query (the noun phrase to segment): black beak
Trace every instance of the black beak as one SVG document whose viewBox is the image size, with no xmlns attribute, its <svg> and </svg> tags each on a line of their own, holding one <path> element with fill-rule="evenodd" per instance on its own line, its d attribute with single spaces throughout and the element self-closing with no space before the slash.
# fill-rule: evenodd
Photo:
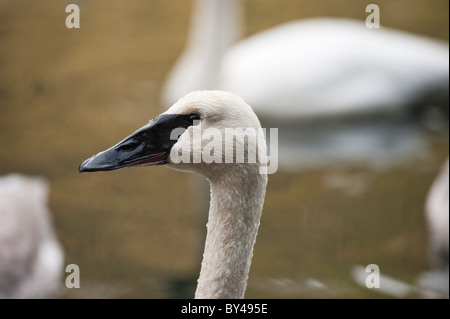
<svg viewBox="0 0 450 319">
<path fill-rule="evenodd" d="M 167 158 L 173 145 L 177 142 L 179 135 L 186 129 L 193 124 L 193 119 L 191 115 L 166 114 L 162 114 L 114 146 L 84 161 L 79 168 L 79 172 L 109 171 L 125 167 L 129 167 L 149 165 L 162 165 L 167 163 Z M 173 129 L 182 129 L 175 131 Z"/>
</svg>

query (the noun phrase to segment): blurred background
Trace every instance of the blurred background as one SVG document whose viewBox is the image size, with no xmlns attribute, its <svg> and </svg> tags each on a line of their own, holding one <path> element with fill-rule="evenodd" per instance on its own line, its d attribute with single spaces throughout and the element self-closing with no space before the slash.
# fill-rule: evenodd
<svg viewBox="0 0 450 319">
<path fill-rule="evenodd" d="M 81 289 L 62 288 L 60 298 L 191 298 L 199 271 L 206 220 L 200 214 L 204 207 L 204 198 L 190 174 L 173 171 L 164 167 L 150 167 L 80 175 L 77 170 L 83 160 L 111 146 L 169 107 L 162 102 L 161 95 L 166 78 L 185 46 L 194 2 L 185 0 L 117 1 L 24 1 L 2 0 L 0 4 L 0 176 L 14 172 L 43 177 L 49 181 L 49 205 L 56 234 L 65 252 L 65 264 L 78 264 L 81 272 Z M 323 166 L 297 170 L 280 168 L 276 174 L 270 175 L 261 225 L 255 247 L 246 296 L 250 298 L 384 298 L 393 296 L 360 286 L 351 275 L 355 265 L 377 264 L 381 272 L 414 286 L 419 275 L 430 270 L 427 254 L 428 239 L 424 210 L 427 193 L 449 152 L 448 129 L 424 131 L 420 136 L 420 154 L 379 168 L 359 164 Z M 245 0 L 245 37 L 290 20 L 320 17 L 343 17 L 365 20 L 368 1 Z M 379 1 L 381 25 L 449 42 L 449 5 L 447 0 Z M 66 29 L 66 5 L 77 3 L 81 11 L 79 29 Z M 421 295 L 412 290 L 400 297 L 417 298 Z"/>
</svg>

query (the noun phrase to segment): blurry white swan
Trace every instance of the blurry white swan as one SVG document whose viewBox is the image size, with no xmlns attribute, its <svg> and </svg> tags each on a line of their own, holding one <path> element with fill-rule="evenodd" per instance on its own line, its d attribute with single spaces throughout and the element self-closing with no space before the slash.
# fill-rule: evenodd
<svg viewBox="0 0 450 319">
<path fill-rule="evenodd" d="M 27 177 L 16 173 L 0 178 L 0 298 L 45 298 L 57 296 L 63 269 L 63 251 L 53 231 L 51 218 L 47 203 L 48 185 L 42 178 Z"/>
<path fill-rule="evenodd" d="M 151 165 L 165 165 L 176 170 L 194 172 L 207 178 L 210 183 L 211 195 L 206 241 L 195 298 L 243 298 L 245 291 L 253 252 L 253 248 L 259 226 L 267 184 L 267 174 L 261 171 L 266 163 L 266 145 L 264 140 L 257 141 L 250 138 L 227 142 L 226 129 L 238 129 L 258 131 L 261 127 L 257 117 L 249 105 L 240 98 L 230 93 L 219 91 L 196 91 L 182 98 L 165 112 L 116 145 L 83 162 L 79 168 L 80 172 L 112 170 L 124 167 Z M 244 156 L 243 161 L 238 160 L 240 155 Z"/>
<path fill-rule="evenodd" d="M 431 271 L 423 273 L 419 278 L 418 282 L 420 286 L 434 293 L 424 293 L 424 297 L 436 297 L 434 296 L 449 298 L 449 159 L 444 163 L 429 190 L 425 205 L 425 217 L 428 234 L 428 255 L 429 263 L 431 267 Z"/>
<path fill-rule="evenodd" d="M 417 123 L 409 121 L 410 108 L 419 113 L 424 105 L 439 105 L 444 111 L 439 108 L 433 109 L 433 126 L 440 128 L 449 121 L 441 118 L 448 115 L 449 49 L 447 43 L 383 27 L 379 29 L 368 29 L 363 21 L 326 18 L 301 20 L 285 23 L 240 40 L 243 18 L 241 0 L 196 0 L 186 48 L 167 77 L 162 93 L 164 105 L 172 105 L 178 97 L 197 89 L 219 89 L 232 92 L 240 96 L 252 106 L 265 127 L 279 127 L 279 167 L 294 170 L 345 164 L 356 165 L 368 165 L 374 168 L 383 168 L 425 154 L 422 132 L 417 130 Z"/>
<path fill-rule="evenodd" d="M 430 264 L 435 268 L 447 268 L 448 272 L 449 258 L 449 161 L 448 159 L 443 165 L 438 175 L 435 179 L 428 193 L 425 208 L 425 213 L 429 236 Z"/>
<path fill-rule="evenodd" d="M 223 89 L 242 96 L 255 110 L 259 117 L 274 119 L 291 120 L 318 117 L 379 112 L 394 112 L 396 108 L 403 107 L 420 98 L 432 88 L 448 87 L 449 63 L 448 59 L 449 51 L 447 43 L 383 27 L 379 29 L 368 29 L 363 21 L 327 18 L 298 20 L 282 24 L 238 41 L 243 23 L 241 0 L 196 0 L 187 46 L 167 78 L 163 93 L 164 102 L 170 106 L 181 96 L 198 89 Z"/>
</svg>

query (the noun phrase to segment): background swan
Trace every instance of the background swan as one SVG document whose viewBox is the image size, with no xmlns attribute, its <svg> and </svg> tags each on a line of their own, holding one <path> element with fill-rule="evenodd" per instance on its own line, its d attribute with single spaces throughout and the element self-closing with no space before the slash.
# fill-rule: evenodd
<svg viewBox="0 0 450 319">
<path fill-rule="evenodd" d="M 448 89 L 448 43 L 383 27 L 379 29 L 368 29 L 363 20 L 320 18 L 291 21 L 255 34 L 240 40 L 244 23 L 241 1 L 197 0 L 194 4 L 192 20 L 186 48 L 168 76 L 163 92 L 163 101 L 171 106 L 178 98 L 193 90 L 218 88 L 230 91 L 241 96 L 252 105 L 259 116 L 292 121 L 309 117 L 320 117 L 384 111 L 393 112 L 396 108 L 404 107 L 428 94 L 429 90 Z"/>
<path fill-rule="evenodd" d="M 243 27 L 242 1 L 197 0 L 194 4 L 190 30 L 186 48 L 170 72 L 163 87 L 162 98 L 164 105 L 171 105 L 180 96 L 197 89 L 220 89 L 235 93 L 251 104 L 265 127 L 278 127 L 280 143 L 280 167 L 289 170 L 299 170 L 344 165 L 362 165 L 377 169 L 397 165 L 426 152 L 426 145 L 419 121 L 434 129 L 441 129 L 448 126 L 449 49 L 448 43 L 388 28 L 368 29 L 363 21 L 327 18 L 308 19 L 288 22 L 239 40 Z M 412 120 L 412 113 L 419 119 Z"/>
<path fill-rule="evenodd" d="M 430 187 L 425 204 L 425 217 L 428 235 L 428 258 L 431 270 L 421 275 L 418 280 L 419 285 L 431 292 L 422 294 L 426 297 L 436 297 L 434 296 L 449 298 L 449 160 L 447 159 Z"/>
<path fill-rule="evenodd" d="M 427 196 L 425 207 L 425 213 L 429 236 L 430 264 L 435 268 L 447 268 L 448 272 L 449 256 L 449 160 L 447 159 L 431 186 Z"/>
<path fill-rule="evenodd" d="M 363 21 L 344 19 L 320 18 L 289 22 L 254 35 L 232 46 L 224 56 L 221 63 L 220 83 L 225 89 L 241 94 L 257 106 L 256 110 L 263 118 L 293 120 L 361 114 L 372 114 L 380 112 L 394 112 L 424 98 L 431 91 L 441 89 L 443 95 L 448 87 L 448 44 L 384 27 L 378 30 L 368 29 Z"/>
<path fill-rule="evenodd" d="M 0 298 L 44 298 L 57 296 L 63 269 L 63 251 L 53 231 L 51 218 L 47 203 L 48 185 L 42 178 L 29 177 L 17 174 L 11 174 L 0 179 Z"/>
<path fill-rule="evenodd" d="M 211 198 L 204 254 L 195 298 L 243 298 L 245 291 L 253 252 L 253 248 L 260 221 L 267 183 L 267 175 L 259 171 L 266 163 L 266 154 L 265 141 L 257 144 L 257 148 L 252 148 L 250 140 L 225 143 L 225 128 L 237 128 L 257 130 L 261 128 L 259 121 L 249 105 L 240 98 L 230 93 L 219 91 L 197 91 L 189 94 L 178 101 L 168 110 L 113 147 L 83 162 L 79 168 L 80 172 L 87 172 L 118 169 L 124 167 L 150 165 L 166 165 L 173 169 L 197 173 L 207 178 L 211 186 Z M 210 152 L 219 152 L 219 162 L 209 162 L 205 160 L 203 152 L 206 148 Z M 177 157 L 180 150 L 191 156 L 180 162 Z M 220 135 L 212 137 L 205 132 L 212 128 L 217 129 Z M 172 137 L 173 129 L 184 129 L 178 139 Z M 245 163 L 236 162 L 239 155 L 245 153 Z M 233 163 L 225 163 L 225 158 L 232 153 Z M 196 135 L 195 126 L 200 129 L 203 136 Z M 198 163 L 193 162 L 197 156 L 202 160 Z M 250 161 L 253 154 L 256 162 Z"/>
</svg>

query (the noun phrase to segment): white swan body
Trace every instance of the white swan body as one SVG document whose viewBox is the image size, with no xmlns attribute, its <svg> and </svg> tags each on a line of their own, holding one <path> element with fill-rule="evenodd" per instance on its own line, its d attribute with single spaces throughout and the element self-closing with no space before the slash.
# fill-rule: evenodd
<svg viewBox="0 0 450 319">
<path fill-rule="evenodd" d="M 261 172 L 261 168 L 266 164 L 266 141 L 257 142 L 257 148 L 251 147 L 250 139 L 237 139 L 231 144 L 225 142 L 226 129 L 244 129 L 257 130 L 261 128 L 259 121 L 249 105 L 236 95 L 221 91 L 199 91 L 193 92 L 182 98 L 165 112 L 124 140 L 111 148 L 83 162 L 79 172 L 117 169 L 122 167 L 148 165 L 164 165 L 177 170 L 194 172 L 204 176 L 209 180 L 211 187 L 211 197 L 206 240 L 202 264 L 195 298 L 243 298 L 245 291 L 256 237 L 260 221 L 267 183 L 267 175 Z M 218 151 L 217 161 L 209 162 L 204 156 Z M 181 135 L 175 134 L 175 139 L 169 138 L 174 129 L 181 129 Z M 180 162 L 179 152 L 189 155 Z M 244 154 L 245 160 L 238 162 L 238 154 Z M 233 159 L 231 163 L 224 162 L 228 156 Z M 194 162 L 197 157 L 202 160 Z M 215 136 L 207 133 L 214 132 Z"/>
<path fill-rule="evenodd" d="M 407 106 L 414 101 L 420 99 L 431 89 L 442 86 L 448 87 L 449 64 L 448 57 L 449 53 L 448 44 L 384 27 L 380 29 L 368 29 L 362 21 L 343 19 L 329 19 L 323 18 L 289 22 L 257 34 L 237 43 L 228 50 L 221 61 L 220 84 L 222 88 L 240 95 L 255 107 L 257 114 L 264 117 L 288 120 L 376 113 L 384 112 L 388 113 Z"/>
<path fill-rule="evenodd" d="M 50 213 L 47 206 L 48 185 L 42 178 L 29 177 L 17 174 L 11 174 L 0 179 L 0 298 L 42 298 L 53 297 L 57 295 L 63 269 L 63 251 L 53 231 Z"/>
<path fill-rule="evenodd" d="M 435 268 L 446 268 L 448 275 L 449 255 L 449 160 L 447 160 L 443 165 L 438 175 L 435 179 L 428 193 L 425 206 L 425 213 L 429 236 L 429 252 L 430 264 Z"/>
<path fill-rule="evenodd" d="M 363 21 L 327 18 L 308 19 L 285 23 L 238 41 L 242 23 L 242 3 L 238 0 L 198 0 L 195 5 L 191 28 L 186 48 L 167 78 L 162 94 L 165 105 L 172 105 L 179 97 L 194 90 L 209 89 L 220 89 L 235 93 L 251 104 L 259 117 L 288 121 L 356 114 L 367 114 L 383 112 L 395 112 L 427 94 L 431 90 L 448 90 L 449 62 L 449 48 L 447 43 L 383 27 L 379 29 L 368 29 Z"/>
<path fill-rule="evenodd" d="M 428 192 L 425 204 L 425 218 L 428 236 L 428 249 L 427 249 L 430 271 L 421 273 L 417 280 L 418 285 L 421 289 L 421 295 L 425 298 L 449 298 L 449 160 L 448 158 L 441 168 L 440 171 L 433 182 Z"/>
</svg>

